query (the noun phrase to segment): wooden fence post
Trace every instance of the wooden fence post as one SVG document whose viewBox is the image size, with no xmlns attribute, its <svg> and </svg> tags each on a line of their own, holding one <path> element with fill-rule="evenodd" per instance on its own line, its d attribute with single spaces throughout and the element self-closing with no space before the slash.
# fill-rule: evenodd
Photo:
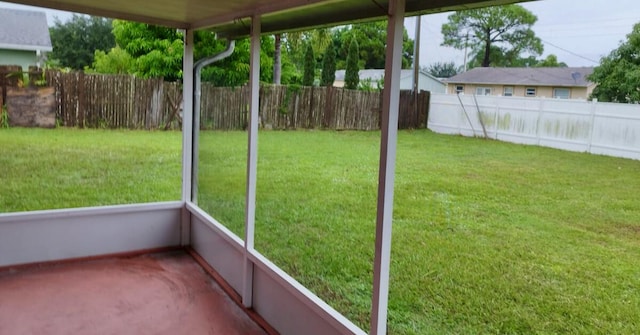
<svg viewBox="0 0 640 335">
<path fill-rule="evenodd" d="M 78 98 L 77 121 L 77 126 L 80 128 L 84 128 L 85 112 L 87 108 L 86 104 L 85 89 L 85 76 L 83 70 L 78 73 Z"/>
<path fill-rule="evenodd" d="M 22 67 L 18 65 L 0 65 L 0 88 L 2 88 L 2 101 L 6 101 L 6 95 L 8 87 L 18 87 L 18 83 L 21 81 Z"/>
<path fill-rule="evenodd" d="M 420 91 L 418 98 L 418 108 L 417 106 L 418 113 L 417 128 L 423 127 L 426 129 L 428 126 L 428 118 L 430 106 L 430 99 L 431 93 L 428 91 Z"/>
</svg>

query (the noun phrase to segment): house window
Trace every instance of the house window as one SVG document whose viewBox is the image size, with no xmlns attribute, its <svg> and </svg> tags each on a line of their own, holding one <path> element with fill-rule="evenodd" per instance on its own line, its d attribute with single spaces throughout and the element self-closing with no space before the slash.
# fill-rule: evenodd
<svg viewBox="0 0 640 335">
<path fill-rule="evenodd" d="M 570 97 L 570 89 L 568 88 L 554 88 L 553 91 L 553 98 L 562 99 L 569 99 Z"/>
<path fill-rule="evenodd" d="M 456 94 L 459 94 L 464 92 L 464 85 L 457 85 L 456 84 L 455 89 Z"/>
<path fill-rule="evenodd" d="M 514 91 L 514 87 L 512 86 L 505 86 L 503 92 L 503 96 L 505 96 L 509 97 L 513 96 Z"/>
<path fill-rule="evenodd" d="M 537 91 L 535 87 L 527 87 L 525 90 L 525 96 L 530 97 L 535 97 L 537 93 Z"/>
<path fill-rule="evenodd" d="M 476 90 L 476 95 L 491 95 L 491 88 L 487 87 L 477 87 Z"/>
</svg>

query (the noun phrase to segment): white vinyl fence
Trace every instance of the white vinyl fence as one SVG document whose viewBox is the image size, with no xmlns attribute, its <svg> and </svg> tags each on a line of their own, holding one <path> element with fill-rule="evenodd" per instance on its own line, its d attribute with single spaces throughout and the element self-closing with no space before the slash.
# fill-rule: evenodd
<svg viewBox="0 0 640 335">
<path fill-rule="evenodd" d="M 640 160 L 640 105 L 606 103 L 571 100 L 491 96 L 483 96 L 444 94 L 432 93 L 428 124 L 428 128 L 437 133 L 484 137 L 508 142 L 543 146 L 572 151 L 585 152 Z"/>
</svg>

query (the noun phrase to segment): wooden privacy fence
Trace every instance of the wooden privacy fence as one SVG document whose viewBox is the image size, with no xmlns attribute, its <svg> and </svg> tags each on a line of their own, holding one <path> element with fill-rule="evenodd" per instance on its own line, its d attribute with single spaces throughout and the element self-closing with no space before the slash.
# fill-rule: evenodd
<svg viewBox="0 0 640 335">
<path fill-rule="evenodd" d="M 260 92 L 259 114 L 261 127 L 268 129 L 324 129 L 347 130 L 367 130 L 380 129 L 380 120 L 382 93 L 361 91 L 330 87 L 294 87 L 275 85 L 262 85 Z M 244 129 L 248 121 L 248 87 L 234 88 L 220 88 L 204 84 L 202 89 L 201 104 L 201 129 L 218 129 L 225 130 Z M 430 93 L 423 91 L 416 96 L 410 91 L 401 91 L 400 98 L 399 129 L 425 128 L 428 114 Z"/>
<path fill-rule="evenodd" d="M 65 73 L 52 71 L 47 73 L 47 82 L 56 89 L 57 111 L 57 116 L 64 126 L 73 127 L 148 129 L 168 128 L 172 127 L 171 123 L 178 120 L 177 116 L 181 98 L 181 89 L 178 83 L 167 83 L 160 79 L 144 79 L 128 75 L 96 75 L 79 72 Z"/>
<path fill-rule="evenodd" d="M 201 89 L 200 129 L 229 130 L 238 130 L 245 129 L 248 123 L 249 97 L 249 91 L 246 86 L 234 88 L 224 87 L 215 87 L 212 85 L 204 83 Z"/>
<path fill-rule="evenodd" d="M 19 81 L 20 83 L 22 75 L 15 75 L 22 72 L 22 67 L 14 65 L 0 65 L 0 107 L 2 107 L 6 100 L 6 93 L 10 87 L 16 87 L 20 86 Z"/>
<path fill-rule="evenodd" d="M 271 85 L 262 87 L 260 109 L 261 123 L 264 127 L 277 129 L 318 128 L 341 130 L 351 129 L 356 130 L 366 130 L 379 129 L 380 119 L 381 94 L 377 92 L 369 92 L 330 87 L 303 87 L 297 88 Z"/>
<path fill-rule="evenodd" d="M 179 129 L 181 125 L 181 115 L 182 93 L 180 84 L 165 82 L 161 79 L 144 79 L 129 75 L 105 75 L 74 72 L 46 71 L 44 78 L 47 85 L 55 88 L 56 118 L 61 125 L 71 127 L 147 129 Z M 380 129 L 380 121 L 382 92 L 370 92 L 331 87 L 311 87 L 263 85 L 261 89 L 259 114 L 261 127 L 268 129 L 311 129 L 366 130 Z M 248 123 L 249 96 L 248 87 L 223 88 L 204 83 L 201 92 L 201 110 L 200 129 L 241 130 L 246 128 Z M 430 92 L 421 92 L 417 95 L 410 91 L 400 91 L 399 129 L 425 128 L 428 113 Z M 16 86 L 15 79 L 0 82 L 4 86 Z M 42 77 L 42 72 L 35 72 L 32 81 Z M 20 70 L 13 68 L 5 68 L 5 72 Z"/>
</svg>

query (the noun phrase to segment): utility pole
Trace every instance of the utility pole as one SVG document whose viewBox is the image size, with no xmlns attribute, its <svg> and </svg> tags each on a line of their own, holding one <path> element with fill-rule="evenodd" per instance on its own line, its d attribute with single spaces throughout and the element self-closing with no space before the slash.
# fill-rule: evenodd
<svg viewBox="0 0 640 335">
<path fill-rule="evenodd" d="M 464 72 L 468 71 L 467 70 L 467 55 L 468 43 L 469 37 L 469 33 L 467 30 L 465 41 L 464 58 Z"/>
<path fill-rule="evenodd" d="M 419 115 L 418 110 L 419 83 L 420 67 L 420 63 L 419 59 L 420 55 L 421 18 L 419 14 L 416 18 L 416 22 L 414 46 L 414 62 L 413 66 L 414 70 L 413 79 L 413 87 L 414 107 L 415 115 L 417 116 Z"/>
<path fill-rule="evenodd" d="M 416 19 L 415 37 L 414 42 L 414 62 L 413 66 L 414 70 L 413 79 L 413 90 L 417 97 L 419 86 L 419 74 L 420 68 L 419 64 L 420 64 L 419 60 L 420 54 L 420 40 L 421 32 L 420 34 L 421 26 L 421 16 L 417 16 Z"/>
</svg>

